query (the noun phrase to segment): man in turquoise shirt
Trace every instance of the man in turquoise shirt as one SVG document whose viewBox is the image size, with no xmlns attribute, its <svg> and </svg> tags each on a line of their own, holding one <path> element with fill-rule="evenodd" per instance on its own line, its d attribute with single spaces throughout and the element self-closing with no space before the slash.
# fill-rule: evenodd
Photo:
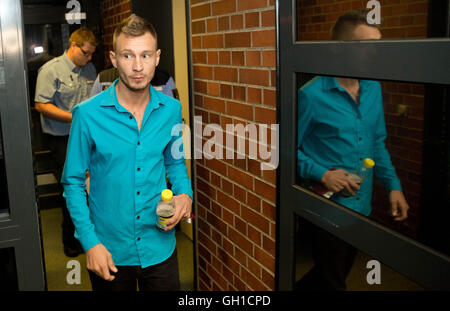
<svg viewBox="0 0 450 311">
<path fill-rule="evenodd" d="M 385 146 L 386 132 L 383 109 L 381 85 L 375 81 L 319 76 L 311 80 L 298 91 L 298 143 L 297 164 L 300 177 L 321 184 L 329 191 L 333 192 L 332 200 L 366 216 L 370 215 L 373 178 L 373 172 L 360 186 L 350 179 L 349 172 L 360 168 L 365 158 L 371 158 L 375 161 L 374 173 L 386 187 L 390 197 L 392 215 L 397 222 L 406 219 L 409 207 L 402 192 L 400 183 Z M 314 267 L 294 286 L 300 290 L 346 290 L 346 279 L 355 259 L 357 251 L 354 247 L 318 227 L 312 226 Z M 381 34 L 377 26 L 367 24 L 367 10 L 355 10 L 342 15 L 333 27 L 332 40 L 376 40 L 381 38 Z M 351 196 L 344 196 L 339 193 L 345 189 Z"/>
<path fill-rule="evenodd" d="M 115 29 L 113 43 L 114 50 L 110 54 L 112 62 L 119 72 L 119 77 L 110 88 L 74 108 L 66 162 L 63 175 L 64 195 L 76 229 L 76 235 L 86 252 L 87 267 L 90 271 L 91 282 L 94 290 L 136 290 L 136 280 L 141 290 L 179 290 L 175 233 L 172 229 L 183 217 L 187 218 L 191 215 L 192 195 L 191 184 L 187 174 L 184 158 L 179 157 L 182 147 L 180 133 L 172 134 L 172 128 L 182 122 L 180 102 L 155 90 L 150 84 L 159 61 L 160 51 L 157 47 L 156 33 L 152 25 L 143 19 L 133 14 Z M 175 203 L 175 215 L 168 221 L 166 231 L 157 229 L 156 206 L 160 198 L 161 191 L 167 187 L 166 176 L 172 185 Z M 86 170 L 90 172 L 89 207 L 86 202 L 84 178 Z"/>
</svg>

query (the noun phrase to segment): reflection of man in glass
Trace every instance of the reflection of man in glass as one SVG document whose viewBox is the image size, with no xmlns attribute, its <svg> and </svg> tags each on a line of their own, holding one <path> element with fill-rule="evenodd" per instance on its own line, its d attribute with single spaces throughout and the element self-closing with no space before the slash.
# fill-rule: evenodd
<svg viewBox="0 0 450 311">
<path fill-rule="evenodd" d="M 402 189 L 384 142 L 386 137 L 381 88 L 380 84 L 375 81 L 320 76 L 314 78 L 301 88 L 298 93 L 299 110 L 298 115 L 298 168 L 301 178 L 319 182 L 333 193 L 332 200 L 366 216 L 371 213 L 372 181 L 372 174 L 359 186 L 349 178 L 348 172 L 360 168 L 365 157 L 375 160 L 374 173 L 385 186 L 389 193 L 393 217 L 397 222 L 406 219 L 409 207 L 402 193 Z M 319 289 L 346 289 L 345 280 L 350 270 L 357 251 L 351 246 L 322 231 L 315 235 L 314 257 L 316 266 L 297 285 L 305 284 L 308 279 L 308 286 Z M 365 10 L 350 11 L 340 17 L 333 28 L 332 40 L 360 40 L 381 39 L 381 34 L 377 27 L 367 24 Z M 343 196 L 338 193 L 345 189 L 351 196 Z"/>
</svg>

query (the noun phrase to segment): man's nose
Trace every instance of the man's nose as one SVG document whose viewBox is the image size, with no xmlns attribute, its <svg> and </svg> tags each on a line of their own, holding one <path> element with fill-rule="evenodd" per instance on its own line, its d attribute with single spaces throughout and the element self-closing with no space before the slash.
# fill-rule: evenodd
<svg viewBox="0 0 450 311">
<path fill-rule="evenodd" d="M 139 57 L 136 57 L 133 62 L 133 68 L 131 68 L 135 71 L 141 71 L 143 70 L 143 66 L 142 61 Z"/>
</svg>

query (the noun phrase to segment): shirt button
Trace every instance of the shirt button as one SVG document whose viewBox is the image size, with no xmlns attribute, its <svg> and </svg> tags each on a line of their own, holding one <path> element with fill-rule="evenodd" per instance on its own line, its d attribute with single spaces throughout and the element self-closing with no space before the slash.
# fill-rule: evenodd
<svg viewBox="0 0 450 311">
<path fill-rule="evenodd" d="M 139 220 L 140 218 L 140 216 L 137 216 L 136 219 Z"/>
<path fill-rule="evenodd" d="M 140 142 L 138 141 L 137 145 L 140 145 Z"/>
<path fill-rule="evenodd" d="M 132 118 L 132 116 L 129 116 L 130 121 Z"/>
<path fill-rule="evenodd" d="M 138 236 L 137 241 L 140 241 L 142 239 L 139 237 Z"/>
<path fill-rule="evenodd" d="M 140 171 L 142 169 L 138 168 L 137 167 L 137 171 Z"/>
<path fill-rule="evenodd" d="M 140 195 L 140 192 L 138 190 L 137 195 Z"/>
<path fill-rule="evenodd" d="M 361 139 L 363 138 L 359 137 L 359 141 L 363 140 Z"/>
</svg>

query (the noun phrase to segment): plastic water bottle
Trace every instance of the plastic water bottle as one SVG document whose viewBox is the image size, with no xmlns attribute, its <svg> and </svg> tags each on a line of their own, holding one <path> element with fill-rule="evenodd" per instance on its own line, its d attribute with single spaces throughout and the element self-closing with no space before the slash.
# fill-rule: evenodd
<svg viewBox="0 0 450 311">
<path fill-rule="evenodd" d="M 161 192 L 161 199 L 156 208 L 156 211 L 158 218 L 156 225 L 162 230 L 166 229 L 166 224 L 168 220 L 169 219 L 174 215 L 175 209 L 175 205 L 173 199 L 173 193 L 170 189 L 166 189 Z"/>
<path fill-rule="evenodd" d="M 357 170 L 354 172 L 349 172 L 349 173 L 348 177 L 354 182 L 359 185 L 361 185 L 364 181 L 370 174 L 375 164 L 375 163 L 372 159 L 368 158 L 366 158 L 363 162 L 362 166 Z M 351 194 L 345 189 L 340 192 L 341 195 L 346 196 L 350 196 Z"/>
</svg>

